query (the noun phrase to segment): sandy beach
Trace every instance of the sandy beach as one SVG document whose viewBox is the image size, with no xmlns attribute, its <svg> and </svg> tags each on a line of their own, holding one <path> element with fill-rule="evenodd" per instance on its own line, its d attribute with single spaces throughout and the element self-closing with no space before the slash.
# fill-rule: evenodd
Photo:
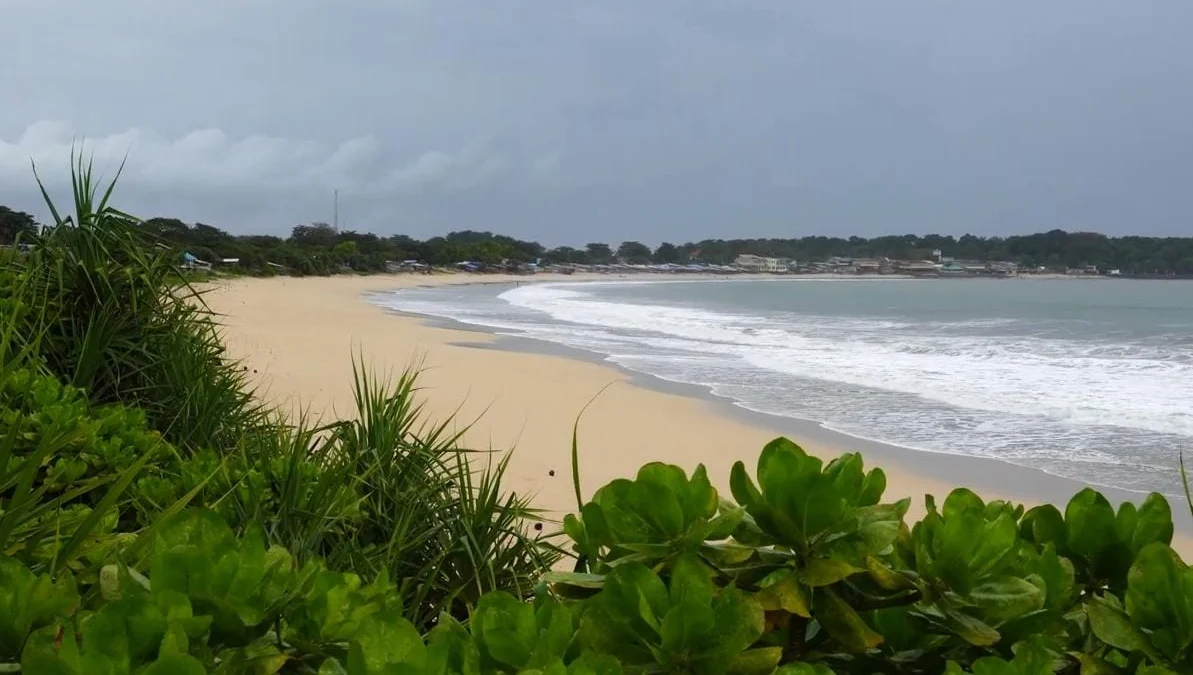
<svg viewBox="0 0 1193 675">
<path fill-rule="evenodd" d="M 626 373 L 610 365 L 566 357 L 488 348 L 496 338 L 485 333 L 432 327 L 418 318 L 396 315 L 361 299 L 367 292 L 433 284 L 527 282 L 527 278 L 459 275 L 362 277 L 237 279 L 217 283 L 206 296 L 207 303 L 220 317 L 228 353 L 246 364 L 262 395 L 290 410 L 325 416 L 354 414 L 351 393 L 352 358 L 359 354 L 375 371 L 395 373 L 416 363 L 424 368 L 420 381 L 429 414 L 440 420 L 454 414 L 458 425 L 471 424 L 464 437 L 474 449 L 513 450 L 506 488 L 534 495 L 536 506 L 558 515 L 576 508 L 570 477 L 570 448 L 573 422 L 590 401 L 579 427 L 582 489 L 586 497 L 610 479 L 630 476 L 646 461 L 664 461 L 690 469 L 705 463 L 718 487 L 727 493 L 728 472 L 735 460 L 745 460 L 750 468 L 763 444 L 784 434 L 825 460 L 845 451 L 864 450 L 864 444 L 795 436 L 776 420 L 742 418 L 709 401 L 642 386 Z M 973 484 L 950 470 L 944 475 L 922 469 L 926 462 L 892 462 L 888 452 L 878 462 L 888 475 L 888 499 L 912 497 L 912 516 L 922 513 L 923 494 L 942 496 L 959 484 Z M 1028 483 L 989 474 L 980 460 L 953 457 L 948 460 L 964 467 L 962 475 L 989 478 L 975 487 L 984 498 L 1006 498 L 1031 504 L 1058 496 L 1034 494 Z M 538 275 L 534 282 L 578 279 Z M 873 456 L 866 450 L 867 466 L 876 465 Z"/>
</svg>

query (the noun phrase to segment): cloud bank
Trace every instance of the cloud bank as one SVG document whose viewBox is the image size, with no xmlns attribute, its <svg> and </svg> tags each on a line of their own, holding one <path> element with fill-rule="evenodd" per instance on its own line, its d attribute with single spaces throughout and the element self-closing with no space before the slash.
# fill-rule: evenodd
<svg viewBox="0 0 1193 675">
<path fill-rule="evenodd" d="M 352 228 L 427 236 L 458 228 L 491 229 L 555 244 L 635 238 L 653 242 L 719 236 L 866 235 L 913 232 L 1000 234 L 1057 228 L 1190 235 L 1193 210 L 1193 95 L 1185 84 L 1193 74 L 1193 3 L 1167 3 L 1146 7 L 1114 0 L 1006 0 L 996 3 L 743 0 L 730 8 L 710 0 L 610 0 L 597 4 L 511 0 L 497 4 L 458 0 L 219 0 L 187 4 L 137 0 L 11 0 L 0 5 L 0 62 L 22 65 L 0 69 L 0 203 L 41 213 L 28 162 L 34 158 L 52 184 L 63 185 L 71 143 L 85 140 L 99 167 L 113 170 L 129 155 L 119 203 L 130 212 L 204 221 L 237 232 L 286 232 L 296 223 L 331 219 L 333 190 L 341 191 L 341 222 Z"/>
</svg>

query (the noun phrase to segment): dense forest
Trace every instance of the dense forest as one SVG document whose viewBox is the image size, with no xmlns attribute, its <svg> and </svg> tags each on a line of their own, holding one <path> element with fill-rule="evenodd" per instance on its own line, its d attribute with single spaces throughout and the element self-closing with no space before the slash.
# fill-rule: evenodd
<svg viewBox="0 0 1193 675">
<path fill-rule="evenodd" d="M 539 244 L 489 232 L 463 230 L 421 241 L 405 235 L 383 236 L 335 228 L 325 223 L 297 225 L 286 238 L 268 235 L 234 235 L 210 225 L 160 217 L 141 222 L 142 230 L 205 261 L 236 258 L 241 272 L 262 273 L 281 268 L 293 274 L 328 274 L 347 269 L 363 272 L 384 270 L 387 261 L 414 260 L 439 267 L 467 261 L 488 265 L 528 262 L 588 264 L 631 263 L 728 263 L 743 253 L 808 261 L 824 260 L 834 256 L 914 260 L 931 258 L 935 249 L 945 256 L 982 261 L 1010 261 L 1029 268 L 1044 267 L 1058 270 L 1093 265 L 1103 270 L 1118 269 L 1125 275 L 1193 276 L 1193 238 L 1111 237 L 1096 233 L 1055 230 L 1030 235 L 1003 237 L 908 235 L 868 238 L 812 236 L 786 239 L 719 239 L 677 244 L 665 242 L 653 248 L 635 240 L 613 245 L 592 242 L 577 248 L 565 246 L 549 249 Z M 33 215 L 0 206 L 0 243 L 12 243 L 20 233 L 27 238 L 39 228 Z"/>
</svg>

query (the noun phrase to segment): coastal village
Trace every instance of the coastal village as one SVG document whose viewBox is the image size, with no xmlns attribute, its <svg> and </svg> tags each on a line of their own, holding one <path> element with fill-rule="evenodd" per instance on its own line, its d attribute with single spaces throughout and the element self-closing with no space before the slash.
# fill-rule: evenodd
<svg viewBox="0 0 1193 675">
<path fill-rule="evenodd" d="M 943 256 L 935 250 L 932 260 L 901 260 L 886 258 L 864 258 L 832 257 L 822 261 L 803 261 L 747 254 L 739 255 L 730 265 L 700 264 L 639 264 L 619 263 L 604 265 L 551 265 L 544 267 L 544 271 L 567 274 L 575 272 L 606 273 L 683 273 L 724 275 L 739 274 L 808 275 L 881 275 L 935 278 L 960 277 L 981 277 L 1004 278 L 1032 275 L 1100 276 L 1121 276 L 1118 269 L 1102 270 L 1095 266 L 1055 269 L 1045 267 L 1024 268 L 1014 262 L 967 260 Z M 538 265 L 518 265 L 518 272 L 533 273 L 539 270 Z M 465 267 L 474 271 L 482 270 L 472 263 L 464 263 Z"/>
</svg>

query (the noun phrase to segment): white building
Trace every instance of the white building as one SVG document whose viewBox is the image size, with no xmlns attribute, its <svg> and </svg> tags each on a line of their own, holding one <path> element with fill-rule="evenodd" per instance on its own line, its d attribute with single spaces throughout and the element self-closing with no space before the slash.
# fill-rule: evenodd
<svg viewBox="0 0 1193 675">
<path fill-rule="evenodd" d="M 784 272 L 788 271 L 788 262 L 779 258 L 765 257 L 748 254 L 741 254 L 734 261 L 734 266 L 742 270 L 750 272 L 771 273 Z"/>
</svg>

